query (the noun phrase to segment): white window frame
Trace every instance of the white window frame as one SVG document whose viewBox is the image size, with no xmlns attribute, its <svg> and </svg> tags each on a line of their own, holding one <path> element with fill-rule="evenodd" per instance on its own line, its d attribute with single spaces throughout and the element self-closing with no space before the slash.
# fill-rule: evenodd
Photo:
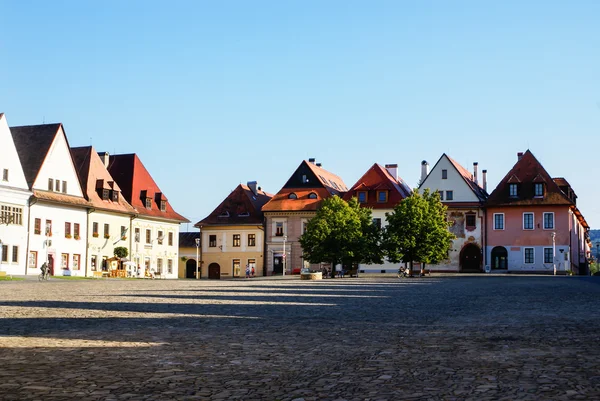
<svg viewBox="0 0 600 401">
<path fill-rule="evenodd" d="M 278 218 L 273 220 L 272 227 L 272 236 L 275 237 L 282 237 L 287 234 L 287 223 L 286 219 L 282 219 Z M 277 226 L 278 222 L 282 224 L 282 235 L 277 235 Z"/>
<path fill-rule="evenodd" d="M 543 215 L 543 229 L 546 230 L 554 230 L 556 225 L 555 222 L 555 213 L 553 212 L 544 212 Z M 546 215 L 552 215 L 552 227 L 546 227 Z"/>
<path fill-rule="evenodd" d="M 533 247 L 524 247 L 523 250 L 523 260 L 524 264 L 530 265 L 535 264 L 535 248 Z M 528 249 L 531 249 L 532 251 L 532 262 L 527 262 L 526 259 L 526 254 Z"/>
<path fill-rule="evenodd" d="M 535 213 L 533 212 L 523 212 L 522 222 L 523 230 L 525 230 L 530 231 L 535 229 Z M 530 228 L 526 228 L 525 225 L 525 215 L 531 215 L 532 217 L 532 227 Z"/>
<path fill-rule="evenodd" d="M 544 196 L 544 187 L 543 183 L 534 183 L 534 197 L 539 198 L 543 198 Z M 541 187 L 541 193 L 539 194 L 538 195 L 537 190 L 538 186 Z"/>
<path fill-rule="evenodd" d="M 505 230 L 506 223 L 505 220 L 505 214 L 503 213 L 494 213 L 493 216 L 493 229 L 496 230 Z M 502 228 L 497 228 L 496 225 L 496 217 L 497 215 L 501 215 L 502 217 Z"/>
<path fill-rule="evenodd" d="M 554 262 L 555 257 L 554 252 L 552 247 L 544 247 L 543 249 L 543 253 L 544 263 L 547 264 L 553 264 Z M 546 262 L 545 255 L 546 257 L 546 250 L 548 250 L 552 251 L 552 259 L 550 262 Z"/>
</svg>

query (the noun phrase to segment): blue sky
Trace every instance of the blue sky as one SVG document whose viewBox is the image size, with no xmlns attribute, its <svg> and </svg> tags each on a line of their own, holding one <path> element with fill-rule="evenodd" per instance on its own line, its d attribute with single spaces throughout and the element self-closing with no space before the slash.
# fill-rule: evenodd
<svg viewBox="0 0 600 401">
<path fill-rule="evenodd" d="M 600 143 L 600 1 L 453 1 L 221 1 L 124 1 L 0 1 L 0 112 L 4 112 L 11 126 L 62 121 L 72 147 L 93 144 L 98 151 L 138 154 L 176 210 L 195 222 L 209 214 L 238 184 L 256 179 L 266 192 L 277 192 L 304 158 L 313 157 L 351 186 L 374 163 L 398 163 L 400 176 L 413 187 L 419 179 L 421 159 L 434 164 L 444 151 L 469 170 L 475 160 L 488 172 L 488 186 L 493 188 L 516 162 L 516 153 L 530 148 L 552 176 L 565 176 L 579 196 L 578 205 L 593 229 L 600 226 L 598 162 Z"/>
</svg>

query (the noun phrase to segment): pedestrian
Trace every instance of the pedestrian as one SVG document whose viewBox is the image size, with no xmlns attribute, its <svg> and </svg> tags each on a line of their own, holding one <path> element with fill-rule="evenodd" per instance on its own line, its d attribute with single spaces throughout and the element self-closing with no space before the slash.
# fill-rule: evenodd
<svg viewBox="0 0 600 401">
<path fill-rule="evenodd" d="M 255 269 L 254 265 L 252 265 L 251 270 L 251 277 L 255 277 Z"/>
<path fill-rule="evenodd" d="M 246 277 L 246 278 L 250 278 L 250 268 L 248 264 L 247 263 L 245 271 Z"/>
<path fill-rule="evenodd" d="M 335 270 L 336 272 L 338 277 L 341 278 L 342 276 L 342 267 L 341 265 L 337 265 L 335 266 Z"/>
</svg>

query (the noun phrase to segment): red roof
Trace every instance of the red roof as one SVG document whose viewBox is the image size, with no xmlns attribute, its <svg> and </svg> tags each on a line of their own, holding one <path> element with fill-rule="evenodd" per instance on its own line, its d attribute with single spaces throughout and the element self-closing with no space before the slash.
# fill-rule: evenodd
<svg viewBox="0 0 600 401">
<path fill-rule="evenodd" d="M 197 227 L 201 227 L 209 225 L 262 225 L 263 219 L 262 206 L 272 198 L 272 195 L 261 190 L 256 189 L 256 194 L 248 185 L 239 184 L 209 216 L 194 225 Z"/>
<path fill-rule="evenodd" d="M 354 186 L 344 195 L 344 199 L 348 201 L 353 197 L 357 197 L 359 191 L 367 191 L 367 202 L 360 204 L 363 206 L 378 209 L 384 208 L 388 209 L 392 208 L 405 198 L 411 195 L 411 189 L 404 181 L 391 175 L 387 169 L 376 163 L 354 184 Z M 388 190 L 388 197 L 387 202 L 383 203 L 377 202 L 377 191 Z"/>
<path fill-rule="evenodd" d="M 122 191 L 124 197 L 136 210 L 139 215 L 155 218 L 169 220 L 174 220 L 180 222 L 189 222 L 189 220 L 175 212 L 160 189 L 142 163 L 136 154 L 124 154 L 122 155 L 112 155 L 109 159 L 108 171 L 118 184 Z M 166 207 L 165 211 L 160 211 L 160 200 L 166 200 Z M 147 209 L 146 204 L 147 197 L 151 199 L 151 207 Z"/>
</svg>

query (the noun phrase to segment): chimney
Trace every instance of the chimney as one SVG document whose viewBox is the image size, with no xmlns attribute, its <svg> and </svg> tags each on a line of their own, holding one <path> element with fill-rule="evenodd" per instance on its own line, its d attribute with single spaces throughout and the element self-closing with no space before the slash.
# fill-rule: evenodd
<svg viewBox="0 0 600 401">
<path fill-rule="evenodd" d="M 318 167 L 321 167 L 323 165 L 320 163 L 316 163 L 317 168 Z"/>
<path fill-rule="evenodd" d="M 422 184 L 425 180 L 429 173 L 429 165 L 427 161 L 423 160 L 421 164 L 421 176 L 420 183 Z"/>
<path fill-rule="evenodd" d="M 309 163 L 311 163 L 315 164 L 315 158 L 310 158 L 308 159 Z"/>
<path fill-rule="evenodd" d="M 109 153 L 107 152 L 98 152 L 98 154 L 100 157 L 106 169 L 107 167 L 108 169 L 109 161 Z"/>
<path fill-rule="evenodd" d="M 474 180 L 475 184 L 478 184 L 478 162 L 474 162 L 473 164 L 474 174 Z"/>
<path fill-rule="evenodd" d="M 523 156 L 523 152 L 519 152 L 517 153 L 518 161 L 519 161 L 521 160 Z"/>
<path fill-rule="evenodd" d="M 253 193 L 255 195 L 257 195 L 257 181 L 249 181 L 248 180 L 247 185 Z"/>
<path fill-rule="evenodd" d="M 483 190 L 487 192 L 487 170 L 483 169 L 485 170 L 482 170 L 482 176 L 483 186 Z"/>
<path fill-rule="evenodd" d="M 397 181 L 398 179 L 397 171 L 398 165 L 396 164 L 386 164 L 385 167 L 386 169 L 393 178 Z"/>
</svg>

